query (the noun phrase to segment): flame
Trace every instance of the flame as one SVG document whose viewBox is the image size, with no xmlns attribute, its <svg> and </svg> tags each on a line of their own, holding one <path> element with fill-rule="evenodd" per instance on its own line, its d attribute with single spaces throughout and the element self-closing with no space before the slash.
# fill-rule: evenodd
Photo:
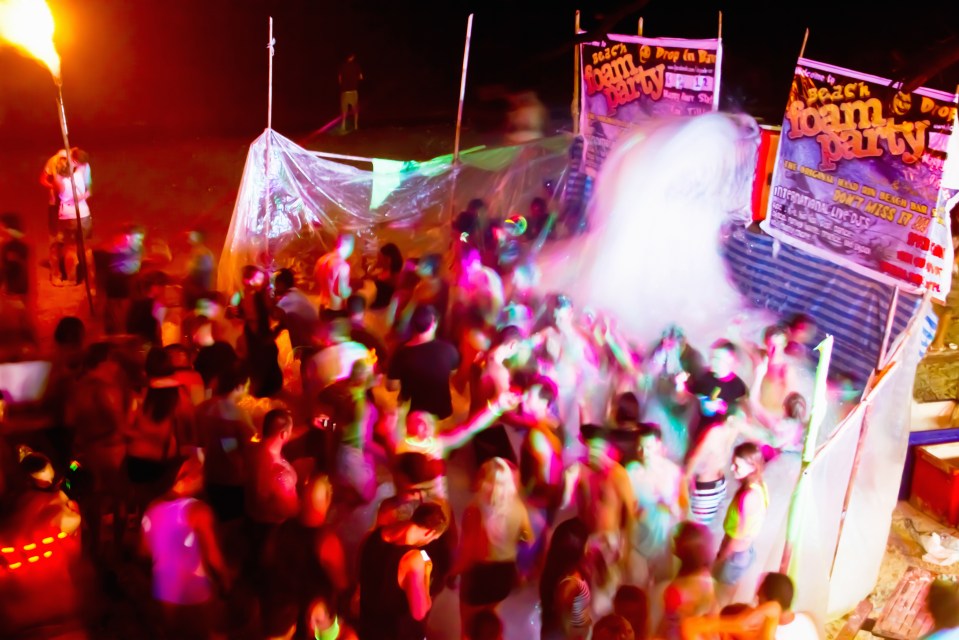
<svg viewBox="0 0 959 640">
<path fill-rule="evenodd" d="M 55 25 L 51 11 L 45 0 L 0 0 L 0 40 L 4 40 L 28 55 L 42 62 L 51 72 L 56 79 L 60 78 L 60 59 L 53 42 Z"/>
</svg>

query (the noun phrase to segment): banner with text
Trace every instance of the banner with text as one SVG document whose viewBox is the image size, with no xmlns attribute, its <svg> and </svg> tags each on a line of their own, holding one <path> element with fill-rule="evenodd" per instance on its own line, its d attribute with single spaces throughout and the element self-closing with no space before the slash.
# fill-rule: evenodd
<svg viewBox="0 0 959 640">
<path fill-rule="evenodd" d="M 949 291 L 953 259 L 949 214 L 939 199 L 947 151 L 956 116 L 955 95 L 923 88 L 907 94 L 898 91 L 889 80 L 802 58 L 797 65 L 784 120 L 764 230 L 780 240 L 836 262 L 862 274 L 917 294 L 928 288 L 938 300 Z"/>
<path fill-rule="evenodd" d="M 581 104 L 581 131 L 586 140 L 586 171 L 595 177 L 613 143 L 628 129 L 644 119 L 657 116 L 696 115 L 718 108 L 721 58 L 721 41 L 717 39 L 692 40 L 669 38 L 653 38 L 609 34 L 604 41 L 581 44 L 582 77 Z"/>
</svg>

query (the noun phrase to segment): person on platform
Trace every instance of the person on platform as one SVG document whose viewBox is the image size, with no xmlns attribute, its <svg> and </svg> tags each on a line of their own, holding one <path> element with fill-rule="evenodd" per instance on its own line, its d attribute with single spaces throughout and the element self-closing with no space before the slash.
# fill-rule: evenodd
<svg viewBox="0 0 959 640">
<path fill-rule="evenodd" d="M 79 212 L 80 224 L 84 240 L 92 238 L 92 220 L 87 200 L 92 192 L 92 182 L 88 153 L 74 146 L 71 150 L 69 162 L 65 150 L 61 150 L 47 161 L 40 179 L 42 185 L 50 189 L 50 232 L 52 238 L 50 260 L 51 280 L 55 286 L 61 286 L 65 281 L 77 284 L 82 275 L 76 271 L 79 264 L 77 235 L 77 216 Z M 74 183 L 79 201 L 74 202 Z M 73 181 L 70 172 L 70 160 L 73 165 Z"/>
<path fill-rule="evenodd" d="M 348 117 L 352 115 L 353 124 L 352 128 L 354 131 L 358 130 L 358 122 L 359 104 L 358 91 L 360 82 L 364 80 L 363 73 L 354 53 L 350 53 L 340 67 L 338 73 L 338 81 L 340 92 L 341 129 L 343 133 L 347 132 Z"/>
<path fill-rule="evenodd" d="M 341 316 L 347 300 L 352 292 L 350 278 L 351 269 L 348 261 L 354 252 L 355 244 L 355 237 L 349 233 L 338 236 L 334 249 L 320 257 L 317 261 L 314 270 L 314 278 L 319 296 L 319 306 L 321 317 L 326 320 Z"/>
<path fill-rule="evenodd" d="M 360 639 L 365 640 L 422 640 L 426 634 L 426 621 L 433 603 L 430 591 L 432 576 L 432 559 L 422 548 L 439 537 L 449 525 L 449 519 L 443 507 L 434 503 L 424 503 L 415 510 L 409 520 L 377 528 L 369 534 L 361 548 L 359 565 L 360 615 Z"/>
</svg>

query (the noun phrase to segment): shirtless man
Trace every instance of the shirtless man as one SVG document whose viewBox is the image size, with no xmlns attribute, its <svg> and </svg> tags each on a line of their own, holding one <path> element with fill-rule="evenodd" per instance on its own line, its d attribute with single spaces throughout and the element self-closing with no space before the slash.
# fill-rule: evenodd
<svg viewBox="0 0 959 640">
<path fill-rule="evenodd" d="M 736 441 L 740 436 L 763 443 L 773 444 L 774 435 L 766 429 L 752 425 L 739 411 L 720 422 L 714 423 L 704 433 L 688 458 L 686 470 L 690 495 L 689 503 L 690 519 L 709 526 L 726 497 L 726 482 L 725 475 Z"/>
<path fill-rule="evenodd" d="M 669 544 L 674 528 L 683 519 L 688 501 L 687 489 L 681 468 L 666 456 L 659 427 L 654 424 L 641 424 L 639 436 L 639 459 L 626 465 L 633 492 L 638 502 L 636 534 L 631 542 L 636 553 L 646 559 L 650 580 L 659 581 L 668 578 L 672 568 L 671 545 Z"/>
<path fill-rule="evenodd" d="M 320 298 L 319 304 L 321 311 L 326 313 L 326 319 L 340 314 L 344 309 L 346 301 L 352 293 L 350 282 L 350 266 L 348 261 L 354 252 L 355 240 L 352 234 L 343 234 L 338 237 L 334 250 L 320 257 L 315 266 L 314 275 Z"/>
<path fill-rule="evenodd" d="M 588 460 L 573 467 L 569 480 L 576 486 L 578 513 L 590 532 L 588 551 L 597 565 L 593 574 L 592 597 L 593 611 L 599 614 L 610 610 L 613 596 L 622 582 L 629 574 L 630 547 L 637 505 L 627 472 L 612 456 L 612 447 L 606 438 L 606 430 L 596 425 L 582 425 L 581 435 L 588 448 Z"/>
</svg>

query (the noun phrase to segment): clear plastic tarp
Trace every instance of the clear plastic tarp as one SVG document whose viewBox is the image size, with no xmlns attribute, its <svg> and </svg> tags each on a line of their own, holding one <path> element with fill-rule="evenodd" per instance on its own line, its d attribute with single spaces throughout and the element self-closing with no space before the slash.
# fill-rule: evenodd
<svg viewBox="0 0 959 640">
<path fill-rule="evenodd" d="M 423 162 L 374 159 L 371 170 L 323 158 L 269 129 L 251 144 L 218 272 L 218 288 L 229 292 L 238 288 L 240 269 L 247 263 L 269 268 L 292 267 L 300 274 L 311 274 L 315 260 L 329 249 L 339 232 L 351 231 L 358 237 L 357 251 L 372 256 L 384 243 L 395 242 L 404 254 L 419 255 L 433 251 L 444 252 L 450 245 L 450 220 L 474 198 L 482 198 L 492 216 L 503 219 L 515 213 L 526 215 L 534 197 L 544 198 L 554 208 L 565 186 L 572 137 L 560 135 L 510 147 L 470 150 L 460 155 L 460 163 L 454 169 L 450 155 Z M 267 174 L 269 178 L 269 196 L 267 200 Z"/>
</svg>

